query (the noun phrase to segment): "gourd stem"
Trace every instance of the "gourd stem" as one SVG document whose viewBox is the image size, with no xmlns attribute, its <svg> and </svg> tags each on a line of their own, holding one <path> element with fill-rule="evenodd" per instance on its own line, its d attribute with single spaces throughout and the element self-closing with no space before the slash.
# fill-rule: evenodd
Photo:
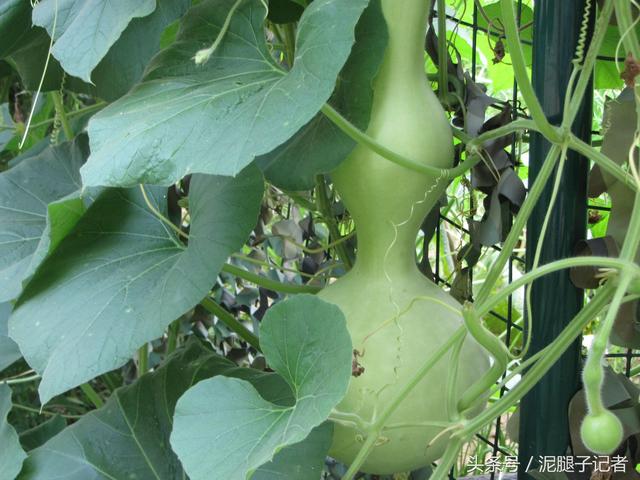
<svg viewBox="0 0 640 480">
<path fill-rule="evenodd" d="M 628 268 L 632 268 L 635 272 L 636 276 L 640 275 L 640 267 L 623 260 L 616 258 L 590 256 L 588 257 L 577 257 L 562 259 L 548 263 L 528 272 L 499 291 L 482 303 L 476 303 L 474 310 L 477 317 L 483 317 L 510 295 L 520 288 L 531 283 L 535 280 L 543 276 L 560 270 L 577 267 L 597 266 L 617 269 L 622 270 Z"/>
<path fill-rule="evenodd" d="M 144 343 L 138 350 L 138 357 L 137 374 L 138 378 L 142 377 L 148 370 L 149 366 L 148 364 L 149 356 L 148 343 Z"/>
<path fill-rule="evenodd" d="M 67 116 L 64 106 L 64 102 L 62 96 L 59 92 L 55 91 L 51 93 L 56 113 L 59 116 L 63 131 L 67 140 L 72 140 L 74 135 Z"/>
<path fill-rule="evenodd" d="M 258 337 L 251 332 L 232 315 L 228 312 L 219 304 L 209 297 L 207 297 L 201 301 L 201 305 L 209 312 L 216 316 L 229 328 L 233 331 L 241 338 L 256 349 L 256 350 L 261 351 Z"/>
<path fill-rule="evenodd" d="M 322 113 L 344 133 L 359 144 L 369 149 L 387 160 L 411 170 L 424 174 L 451 180 L 465 173 L 482 160 L 480 155 L 468 155 L 466 159 L 454 168 L 440 168 L 422 164 L 395 152 L 381 144 L 351 123 L 329 104 L 325 104 L 321 109 Z M 521 130 L 527 129 L 538 130 L 535 123 L 530 120 L 520 119 L 504 126 L 487 132 L 475 138 L 468 141 L 467 145 L 478 149 L 484 142 Z M 468 138 L 468 136 L 456 133 L 459 138 Z"/>
<path fill-rule="evenodd" d="M 625 268 L 621 272 L 614 296 L 605 318 L 596 334 L 584 368 L 583 378 L 587 402 L 590 412 L 597 414 L 602 412 L 605 408 L 600 394 L 603 381 L 603 368 L 601 364 L 601 360 L 605 352 L 610 334 L 624 297 L 635 273 L 632 268 Z M 640 215 L 632 215 L 627 234 L 620 253 L 620 259 L 629 263 L 629 267 L 637 267 L 634 263 L 640 243 Z M 640 191 L 636 193 L 632 211 L 640 211 Z"/>
<path fill-rule="evenodd" d="M 307 285 L 300 285 L 285 283 L 270 279 L 261 275 L 253 273 L 231 264 L 226 263 L 222 268 L 222 271 L 229 273 L 250 282 L 270 290 L 286 293 L 290 293 L 294 294 L 299 293 L 316 293 L 320 291 L 322 287 Z"/>
<path fill-rule="evenodd" d="M 38 373 L 32 375 L 19 378 L 12 378 L 4 380 L 0 380 L 0 384 L 12 385 L 25 383 L 29 383 L 29 382 L 38 380 L 42 377 Z"/>
<path fill-rule="evenodd" d="M 169 355 L 175 351 L 177 347 L 178 341 L 178 337 L 180 329 L 180 319 L 173 321 L 169 326 L 167 336 L 166 355 Z"/>
<path fill-rule="evenodd" d="M 437 466 L 430 478 L 430 480 L 439 480 L 445 478 L 449 473 L 458 456 L 458 452 L 464 442 L 464 439 L 450 439 L 443 455 L 439 461 Z"/>
<path fill-rule="evenodd" d="M 316 199 L 318 209 L 324 218 L 333 241 L 330 245 L 333 245 L 344 265 L 347 270 L 351 269 L 353 265 L 344 244 L 342 242 L 343 238 L 341 235 L 333 213 L 331 205 L 326 192 L 326 186 L 323 174 L 316 177 Z"/>
<path fill-rule="evenodd" d="M 93 388 L 89 383 L 86 383 L 79 386 L 83 392 L 94 406 L 99 409 L 104 405 L 104 402 L 97 392 Z"/>
<path fill-rule="evenodd" d="M 381 413 L 379 418 L 373 424 L 363 445 L 342 480 L 352 480 L 374 447 L 388 419 L 407 396 L 425 376 L 450 350 L 456 343 L 462 341 L 466 334 L 466 330 L 463 325 L 456 330 L 452 336 L 435 351 L 425 362 L 414 375 L 399 391 L 396 395 Z"/>
<path fill-rule="evenodd" d="M 538 100 L 528 75 L 525 59 L 519 36 L 514 7 L 514 2 L 511 0 L 500 0 L 502 14 L 507 44 L 511 58 L 514 75 L 531 116 L 542 133 L 549 141 L 558 143 L 562 141 L 562 136 L 558 133 L 558 129 L 550 124 Z"/>
<path fill-rule="evenodd" d="M 519 239 L 524 227 L 546 185 L 547 181 L 552 174 L 558 159 L 561 149 L 559 145 L 553 145 L 550 149 L 538 175 L 530 190 L 529 194 L 523 203 L 498 257 L 491 267 L 476 299 L 476 303 L 482 304 L 490 295 L 492 289 L 501 275 L 510 255 Z"/>
<path fill-rule="evenodd" d="M 463 437 L 478 431 L 488 423 L 493 421 L 520 400 L 547 372 L 575 339 L 583 330 L 586 325 L 604 308 L 611 298 L 615 289 L 612 284 L 607 284 L 598 290 L 592 299 L 574 318 L 560 334 L 553 343 L 549 344 L 546 354 L 539 359 L 522 378 L 519 383 L 499 400 L 476 417 L 467 422 L 459 435 Z"/>
<path fill-rule="evenodd" d="M 571 126 L 581 107 L 585 91 L 590 82 L 593 77 L 593 71 L 598 53 L 608 29 L 609 23 L 613 10 L 613 0 L 606 0 L 600 11 L 600 14 L 593 35 L 590 40 L 590 44 L 582 66 L 577 65 L 575 61 L 574 66 L 576 70 L 581 70 L 576 86 L 572 93 L 568 92 L 571 96 L 568 108 L 564 110 L 563 121 L 563 125 L 569 127 Z M 582 53 L 584 46 L 581 42 L 578 46 L 578 57 Z M 596 7 L 592 1 L 592 8 Z"/>
<path fill-rule="evenodd" d="M 627 187 L 637 191 L 638 186 L 632 175 L 625 171 L 607 156 L 592 147 L 572 134 L 569 137 L 568 144 L 569 148 L 579 153 L 595 163 L 602 169 L 619 181 Z"/>
<path fill-rule="evenodd" d="M 448 86 L 448 55 L 447 46 L 446 23 L 446 6 L 444 0 L 437 0 L 438 33 L 438 69 L 439 83 L 438 88 L 441 104 L 447 104 Z"/>
</svg>

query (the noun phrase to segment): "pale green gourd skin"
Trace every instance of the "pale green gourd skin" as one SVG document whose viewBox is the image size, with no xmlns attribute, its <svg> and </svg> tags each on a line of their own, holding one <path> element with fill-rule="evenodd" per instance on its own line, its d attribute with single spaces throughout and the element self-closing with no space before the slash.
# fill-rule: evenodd
<svg viewBox="0 0 640 480">
<path fill-rule="evenodd" d="M 351 271 L 318 295 L 325 300 L 337 304 L 344 312 L 354 348 L 365 354 L 358 360 L 366 370 L 360 377 L 352 377 L 347 395 L 336 409 L 341 412 L 356 414 L 366 421 L 374 420 L 374 408 L 380 413 L 402 386 L 406 384 L 423 362 L 462 325 L 459 303 L 419 272 L 415 262 L 415 240 L 421 222 L 446 188 L 446 181 L 422 175 L 399 166 L 359 145 L 332 174 L 335 184 L 355 222 L 358 236 L 357 260 Z M 390 41 L 374 87 L 374 103 L 367 133 L 379 142 L 405 156 L 428 165 L 445 168 L 453 166 L 452 134 L 443 110 L 427 82 L 424 70 L 422 41 L 426 25 L 427 3 L 423 0 L 382 0 L 383 11 L 388 24 Z M 360 470 L 369 473 L 386 474 L 409 471 L 429 464 L 443 453 L 446 435 L 427 450 L 427 445 L 442 428 L 418 426 L 429 421 L 445 422 L 450 420 L 446 407 L 446 387 L 450 360 L 447 354 L 402 403 L 389 420 L 388 425 L 410 424 L 382 432 L 386 442 L 375 447 Z M 456 395 L 459 395 L 489 368 L 488 357 L 473 340 L 467 339 L 461 353 Z M 357 430 L 336 424 L 330 455 L 348 465 L 353 461 L 362 444 L 362 436 Z"/>
</svg>

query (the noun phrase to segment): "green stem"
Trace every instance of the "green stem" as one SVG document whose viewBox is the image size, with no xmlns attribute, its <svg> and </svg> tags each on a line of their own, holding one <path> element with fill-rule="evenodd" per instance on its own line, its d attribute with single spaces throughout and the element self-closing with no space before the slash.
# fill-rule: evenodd
<svg viewBox="0 0 640 480">
<path fill-rule="evenodd" d="M 604 379 L 602 361 L 615 320 L 628 288 L 632 280 L 637 273 L 633 271 L 633 267 L 637 269 L 637 265 L 633 264 L 640 244 L 640 215 L 632 215 L 626 237 L 620 253 L 620 260 L 628 262 L 629 266 L 620 272 L 620 278 L 610 306 L 604 320 L 596 334 L 584 368 L 583 379 L 589 412 L 597 415 L 603 412 L 605 408 L 601 395 L 601 391 Z M 636 194 L 632 211 L 640 211 L 640 190 Z"/>
<path fill-rule="evenodd" d="M 524 54 L 519 36 L 513 0 L 500 0 L 500 2 L 508 49 L 511 56 L 512 66 L 516 80 L 522 96 L 529 110 L 531 116 L 542 133 L 549 141 L 558 143 L 562 141 L 562 136 L 558 133 L 558 129 L 550 124 L 538 100 L 528 75 Z"/>
<path fill-rule="evenodd" d="M 463 446 L 464 440 L 462 439 L 455 439 L 451 438 L 448 442 L 447 446 L 443 455 L 438 462 L 438 465 L 428 480 L 438 480 L 443 479 L 448 476 L 449 473 L 457 458 L 459 449 Z"/>
<path fill-rule="evenodd" d="M 628 0 L 615 0 L 615 5 L 616 19 L 620 33 L 624 36 L 622 40 L 627 51 L 631 52 L 635 59 L 640 59 L 640 43 L 633 29 L 633 13 L 631 9 L 631 2 Z"/>
<path fill-rule="evenodd" d="M 20 378 L 7 379 L 5 380 L 0 380 L 0 384 L 13 385 L 32 382 L 32 381 L 36 381 L 40 379 L 42 377 L 38 374 L 34 374 L 34 375 L 27 376 Z"/>
<path fill-rule="evenodd" d="M 438 73 L 439 79 L 438 83 L 439 87 L 438 89 L 441 102 L 443 105 L 447 105 L 448 87 L 448 55 L 446 29 L 446 6 L 444 0 L 437 0 L 438 37 Z"/>
<path fill-rule="evenodd" d="M 632 175 L 624 171 L 621 167 L 608 157 L 573 135 L 569 135 L 568 147 L 586 157 L 595 163 L 602 169 L 626 186 L 634 190 L 639 189 Z"/>
<path fill-rule="evenodd" d="M 481 303 L 475 303 L 475 312 L 479 317 L 483 317 L 510 295 L 520 288 L 543 276 L 557 271 L 575 267 L 598 266 L 622 270 L 631 267 L 636 270 L 636 275 L 640 275 L 640 267 L 623 260 L 616 258 L 589 256 L 587 257 L 575 257 L 558 260 L 548 263 L 528 272 L 499 291 Z"/>
<path fill-rule="evenodd" d="M 63 418 L 72 419 L 78 419 L 82 418 L 82 415 L 76 415 L 62 414 L 55 412 L 50 412 L 45 410 L 41 410 L 23 405 L 15 403 L 13 403 L 11 407 L 40 415 L 53 416 L 59 416 Z"/>
<path fill-rule="evenodd" d="M 451 180 L 465 173 L 482 160 L 479 155 L 468 155 L 466 159 L 455 167 L 448 169 L 439 168 L 419 163 L 395 152 L 381 144 L 351 123 L 330 105 L 326 103 L 321 109 L 322 113 L 344 133 L 359 144 L 369 149 L 387 160 L 411 170 L 424 174 Z M 526 119 L 520 119 L 497 129 L 486 132 L 473 139 L 457 129 L 453 129 L 455 135 L 466 143 L 478 148 L 486 141 L 506 135 L 521 129 L 529 129 L 538 130 L 534 122 Z"/>
<path fill-rule="evenodd" d="M 210 47 L 197 51 L 194 57 L 195 64 L 202 64 L 207 62 L 222 42 L 229 28 L 232 19 L 235 12 L 242 2 L 244 0 L 236 0 L 227 14 L 224 22 L 214 41 Z"/>
<path fill-rule="evenodd" d="M 69 122 L 68 117 L 65 110 L 64 103 L 62 96 L 60 92 L 54 91 L 51 94 L 53 101 L 55 109 L 57 115 L 59 115 L 63 131 L 67 140 L 73 140 L 74 134 Z"/>
<path fill-rule="evenodd" d="M 258 337 L 257 337 L 243 325 L 232 315 L 210 297 L 207 297 L 201 301 L 201 305 L 209 312 L 216 316 L 229 328 L 233 331 L 241 338 L 256 349 L 256 350 L 261 351 Z"/>
<path fill-rule="evenodd" d="M 295 60 L 295 40 L 296 36 L 295 31 L 295 27 L 293 23 L 289 23 L 284 25 L 284 35 L 285 45 L 287 52 L 287 61 L 289 68 L 292 68 Z"/>
<path fill-rule="evenodd" d="M 148 365 L 148 343 L 143 344 L 138 350 L 138 369 L 137 367 L 138 378 L 142 377 L 148 370 L 149 366 Z"/>
<path fill-rule="evenodd" d="M 80 384 L 80 388 L 85 395 L 94 406 L 99 409 L 104 405 L 104 402 L 97 392 L 93 388 L 89 383 L 85 383 L 81 385 Z"/>
<path fill-rule="evenodd" d="M 181 323 L 179 319 L 171 323 L 168 329 L 167 335 L 166 354 L 168 356 L 176 350 L 178 343 L 178 339 Z"/>
<path fill-rule="evenodd" d="M 522 378 L 519 383 L 499 400 L 477 416 L 466 423 L 460 434 L 462 437 L 473 434 L 481 429 L 487 424 L 493 421 L 518 402 L 546 373 L 555 363 L 569 346 L 582 332 L 584 328 L 605 306 L 613 295 L 614 287 L 608 284 L 596 292 L 592 299 L 574 318 L 548 347 L 547 353 L 538 360 Z"/>
<path fill-rule="evenodd" d="M 491 267 L 477 297 L 476 302 L 481 304 L 487 300 L 491 294 L 491 290 L 501 275 L 506 264 L 534 208 L 546 185 L 547 181 L 552 174 L 562 147 L 554 144 L 549 151 L 541 169 L 527 197 L 523 203 L 498 257 Z"/>
<path fill-rule="evenodd" d="M 607 0 L 600 10 L 600 14 L 592 36 L 590 42 L 589 47 L 582 66 L 574 65 L 574 67 L 581 70 L 579 79 L 573 92 L 567 92 L 567 96 L 571 94 L 571 99 L 568 107 L 565 111 L 563 117 L 563 125 L 570 128 L 582 104 L 585 91 L 593 77 L 593 71 L 598 53 L 608 29 L 609 23 L 613 10 L 613 0 Z M 590 8 L 595 8 L 594 3 Z"/>
<path fill-rule="evenodd" d="M 270 290 L 275 291 L 294 294 L 303 293 L 318 293 L 323 287 L 308 285 L 299 285 L 280 282 L 248 271 L 234 265 L 226 263 L 222 268 L 223 271 Z"/>
<path fill-rule="evenodd" d="M 333 240 L 332 244 L 333 244 L 346 269 L 350 270 L 353 265 L 352 261 L 343 243 L 342 244 L 343 239 L 338 228 L 326 190 L 326 183 L 323 175 L 318 175 L 316 178 L 316 193 L 317 207 L 326 222 L 330 235 Z"/>
</svg>

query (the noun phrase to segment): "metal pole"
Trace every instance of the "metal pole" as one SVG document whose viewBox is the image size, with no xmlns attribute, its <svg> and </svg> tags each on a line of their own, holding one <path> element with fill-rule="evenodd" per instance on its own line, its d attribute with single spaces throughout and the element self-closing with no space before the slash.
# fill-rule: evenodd
<svg viewBox="0 0 640 480">
<path fill-rule="evenodd" d="M 524 470 L 538 468 L 540 456 L 566 456 L 569 442 L 568 411 L 569 401 L 579 387 L 580 364 L 580 342 L 576 341 L 544 377 L 521 402 L 519 440 L 520 480 L 531 479 Z M 561 124 L 563 104 L 584 12 L 585 0 L 535 0 L 534 16 L 532 77 L 535 90 L 550 121 L 555 124 Z M 566 163 L 562 181 L 552 213 L 541 253 L 540 264 L 571 256 L 575 242 L 586 237 L 586 193 L 588 162 L 578 155 L 570 153 Z M 527 355 L 532 355 L 554 340 L 561 331 L 583 305 L 583 292 L 572 285 L 567 271 L 547 276 L 535 282 L 531 292 L 531 314 L 533 320 L 531 349 Z M 529 220 L 527 228 L 527 271 L 531 268 L 535 251 L 538 244 L 552 189 L 549 185 Z M 529 182 L 535 180 L 550 146 L 540 135 L 532 135 L 530 151 Z M 591 141 L 592 89 L 588 88 L 581 111 L 574 124 L 574 132 L 586 141 Z M 594 12 L 591 12 L 590 33 L 593 27 Z"/>
</svg>

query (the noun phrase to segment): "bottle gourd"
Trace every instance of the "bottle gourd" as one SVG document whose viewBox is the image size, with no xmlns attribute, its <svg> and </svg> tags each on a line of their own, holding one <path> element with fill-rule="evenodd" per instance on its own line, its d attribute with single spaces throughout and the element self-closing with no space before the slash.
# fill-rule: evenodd
<svg viewBox="0 0 640 480">
<path fill-rule="evenodd" d="M 448 182 L 444 179 L 420 174 L 392 163 L 363 146 L 358 146 L 332 174 L 335 186 L 355 221 L 358 241 L 356 261 L 351 271 L 319 294 L 322 298 L 339 306 L 345 315 L 358 362 L 364 369 L 361 375 L 352 377 L 347 395 L 337 408 L 338 412 L 359 416 L 364 422 L 372 422 L 436 349 L 442 345 L 462 324 L 461 305 L 418 270 L 415 257 L 416 236 L 423 219 L 443 193 Z M 381 0 L 382 8 L 389 33 L 389 41 L 382 64 L 374 83 L 374 101 L 367 133 L 377 141 L 404 156 L 434 167 L 447 168 L 453 164 L 453 138 L 446 116 L 427 80 L 424 69 L 424 42 L 429 6 L 427 0 Z M 382 435 L 361 469 L 367 473 L 387 474 L 412 470 L 429 464 L 443 454 L 447 436 L 443 435 L 432 446 L 427 446 L 444 428 L 429 423 L 451 421 L 451 412 L 447 412 L 447 381 L 452 355 L 446 354 L 404 400 L 390 418 Z M 480 346 L 467 336 L 460 353 L 458 377 L 455 394 L 459 395 L 488 369 L 488 359 Z M 337 423 L 330 455 L 347 464 L 353 461 L 364 440 L 362 431 Z"/>
</svg>

